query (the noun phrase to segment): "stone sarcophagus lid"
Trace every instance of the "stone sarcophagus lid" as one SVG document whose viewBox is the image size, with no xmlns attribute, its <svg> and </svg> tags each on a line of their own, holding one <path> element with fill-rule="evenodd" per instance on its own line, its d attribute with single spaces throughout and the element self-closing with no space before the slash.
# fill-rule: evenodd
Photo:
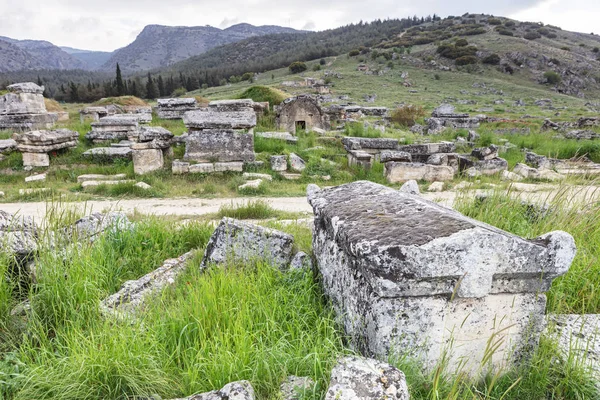
<svg viewBox="0 0 600 400">
<path fill-rule="evenodd" d="M 361 181 L 323 190 L 312 184 L 308 189 L 308 198 L 315 214 L 313 249 L 323 281 L 325 291 L 354 347 L 367 355 L 383 357 L 403 354 L 420 359 L 430 371 L 444 356 L 449 357 L 451 366 L 461 365 L 470 373 L 481 371 L 483 360 L 490 360 L 482 367 L 505 367 L 524 358 L 537 343 L 544 326 L 546 298 L 544 292 L 548 290 L 553 279 L 567 272 L 575 255 L 576 250 L 573 238 L 565 232 L 555 231 L 532 240 L 527 240 L 470 218 L 417 196 L 403 193 L 371 182 Z"/>
</svg>

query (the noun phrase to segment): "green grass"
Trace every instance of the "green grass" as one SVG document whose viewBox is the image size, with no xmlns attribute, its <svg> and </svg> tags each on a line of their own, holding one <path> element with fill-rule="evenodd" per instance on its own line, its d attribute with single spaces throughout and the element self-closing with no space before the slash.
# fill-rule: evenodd
<svg viewBox="0 0 600 400">
<path fill-rule="evenodd" d="M 271 207 L 265 201 L 259 200 L 249 202 L 245 205 L 241 206 L 227 205 L 221 206 L 218 213 L 218 217 L 221 218 L 226 217 L 238 219 L 264 219 L 277 217 L 280 213 Z"/>
</svg>

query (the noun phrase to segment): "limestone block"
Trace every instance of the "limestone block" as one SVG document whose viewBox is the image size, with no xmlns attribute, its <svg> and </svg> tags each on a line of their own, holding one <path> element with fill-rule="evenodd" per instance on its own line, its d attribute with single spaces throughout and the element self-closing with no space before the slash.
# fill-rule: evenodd
<svg viewBox="0 0 600 400">
<path fill-rule="evenodd" d="M 449 181 L 453 179 L 455 171 L 451 166 L 439 166 L 420 163 L 390 162 L 385 163 L 384 175 L 389 183 L 400 183 L 412 180 L 423 180 L 431 182 L 436 181 Z"/>
<path fill-rule="evenodd" d="M 242 172 L 243 170 L 244 163 L 242 162 L 218 162 L 214 164 L 214 171 L 217 172 L 228 172 L 226 171 Z"/>
<path fill-rule="evenodd" d="M 50 163 L 50 159 L 48 154 L 44 153 L 23 153 L 23 163 L 24 167 L 49 167 Z"/>
<path fill-rule="evenodd" d="M 209 129 L 201 131 L 194 131 L 190 133 L 187 139 L 184 160 L 188 161 L 207 162 L 226 162 L 235 161 L 250 162 L 255 160 L 254 145 L 254 136 L 250 133 L 237 132 L 233 130 L 221 129 Z"/>
<path fill-rule="evenodd" d="M 163 154 L 162 150 L 158 149 L 147 149 L 143 150 L 132 150 L 132 156 L 134 168 L 134 173 L 138 175 L 142 175 L 150 172 L 162 169 L 164 166 L 164 161 Z"/>
<path fill-rule="evenodd" d="M 278 172 L 287 171 L 287 160 L 285 156 L 283 155 L 275 155 L 277 156 L 272 156 L 270 157 L 271 169 L 274 171 Z"/>
<path fill-rule="evenodd" d="M 189 173 L 211 173 L 215 171 L 215 167 L 213 163 L 201 163 L 197 164 L 189 165 L 188 169 Z"/>
</svg>

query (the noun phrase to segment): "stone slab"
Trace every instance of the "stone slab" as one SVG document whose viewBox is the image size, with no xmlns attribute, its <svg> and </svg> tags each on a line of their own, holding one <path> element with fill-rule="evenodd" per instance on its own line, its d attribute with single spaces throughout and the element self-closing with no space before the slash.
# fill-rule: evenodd
<svg viewBox="0 0 600 400">
<path fill-rule="evenodd" d="M 194 131 L 189 134 L 186 143 L 186 149 L 184 157 L 184 161 L 211 162 L 226 162 L 235 161 L 250 162 L 255 160 L 254 145 L 254 137 L 252 133 L 245 133 L 224 129 L 209 129 L 201 131 Z"/>
</svg>

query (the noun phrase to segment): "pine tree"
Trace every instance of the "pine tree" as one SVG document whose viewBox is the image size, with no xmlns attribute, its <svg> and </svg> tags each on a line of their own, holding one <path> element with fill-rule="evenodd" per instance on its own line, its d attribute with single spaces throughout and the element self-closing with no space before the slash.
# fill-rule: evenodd
<svg viewBox="0 0 600 400">
<path fill-rule="evenodd" d="M 162 76 L 163 75 L 159 75 L 158 80 L 158 88 L 159 96 L 161 97 L 166 96 L 166 92 L 165 85 Z"/>
<path fill-rule="evenodd" d="M 116 83 L 117 95 L 122 97 L 125 93 L 125 89 L 121 73 L 121 70 L 119 65 L 117 62 L 116 69 Z"/>
</svg>

